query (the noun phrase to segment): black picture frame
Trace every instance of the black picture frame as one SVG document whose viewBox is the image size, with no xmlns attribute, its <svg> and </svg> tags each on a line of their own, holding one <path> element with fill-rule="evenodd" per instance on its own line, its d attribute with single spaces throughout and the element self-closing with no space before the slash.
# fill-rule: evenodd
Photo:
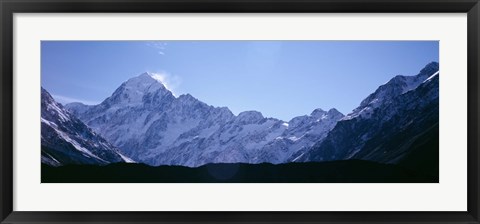
<svg viewBox="0 0 480 224">
<path fill-rule="evenodd" d="M 72 0 L 0 0 L 1 14 L 1 36 L 0 47 L 2 51 L 0 63 L 1 73 L 0 103 L 2 107 L 0 113 L 1 121 L 0 188 L 0 220 L 4 223 L 229 223 L 359 223 L 480 223 L 479 190 L 479 121 L 478 117 L 479 109 L 479 48 L 480 41 L 479 22 L 480 7 L 479 0 L 320 0 L 178 0 Z M 13 105 L 13 13 L 93 13 L 156 13 L 161 12 L 208 13 L 281 13 L 305 13 L 309 12 L 326 13 L 409 13 L 415 12 L 436 13 L 467 13 L 468 17 L 468 159 L 468 211 L 464 212 L 38 212 L 25 212 L 13 211 L 13 128 L 14 115 Z"/>
</svg>

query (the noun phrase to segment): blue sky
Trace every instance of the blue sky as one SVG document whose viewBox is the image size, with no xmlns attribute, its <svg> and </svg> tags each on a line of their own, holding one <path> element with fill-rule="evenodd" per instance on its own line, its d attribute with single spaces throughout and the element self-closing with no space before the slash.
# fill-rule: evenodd
<svg viewBox="0 0 480 224">
<path fill-rule="evenodd" d="M 396 75 L 415 75 L 429 62 L 439 60 L 439 41 L 41 41 L 41 83 L 60 103 L 79 102 L 96 105 L 109 96 L 125 81 L 144 72 L 154 73 L 162 77 L 167 87 L 177 96 L 187 93 L 212 106 L 227 106 L 235 114 L 248 110 L 257 110 L 267 117 L 273 117 L 288 121 L 293 117 L 308 114 L 317 108 L 327 109 L 336 108 L 346 115 L 359 105 L 361 101 L 381 85 Z"/>
</svg>

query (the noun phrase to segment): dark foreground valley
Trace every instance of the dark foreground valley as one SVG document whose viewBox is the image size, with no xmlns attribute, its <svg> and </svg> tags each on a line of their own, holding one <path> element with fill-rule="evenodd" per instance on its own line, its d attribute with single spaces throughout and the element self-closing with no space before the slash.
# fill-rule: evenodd
<svg viewBox="0 0 480 224">
<path fill-rule="evenodd" d="M 358 160 L 345 160 L 345 161 L 294 163 L 280 164 L 276 165 L 267 163 L 257 164 L 245 164 L 241 163 L 231 164 L 209 164 L 195 168 L 180 166 L 162 166 L 154 167 L 142 164 L 118 163 L 103 166 L 95 165 L 69 165 L 57 167 L 42 164 L 42 183 L 439 183 L 438 175 L 419 172 L 415 172 L 402 166 Z"/>
</svg>

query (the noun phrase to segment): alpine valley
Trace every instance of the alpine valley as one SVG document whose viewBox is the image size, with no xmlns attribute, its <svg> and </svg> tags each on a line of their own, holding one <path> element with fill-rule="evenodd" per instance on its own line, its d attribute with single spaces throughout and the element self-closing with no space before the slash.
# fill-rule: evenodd
<svg viewBox="0 0 480 224">
<path fill-rule="evenodd" d="M 42 182 L 150 182 L 136 177 L 142 176 L 141 172 L 152 173 L 157 178 L 152 182 L 213 182 L 199 176 L 210 175 L 213 179 L 228 182 L 347 182 L 438 182 L 439 68 L 438 62 L 430 62 L 415 76 L 396 76 L 365 98 L 355 110 L 345 116 L 334 108 L 328 110 L 316 109 L 308 115 L 299 116 L 287 121 L 265 117 L 259 111 L 245 111 L 235 116 L 227 107 L 213 107 L 188 94 L 175 96 L 158 80 L 147 73 L 129 79 L 116 89 L 113 94 L 98 105 L 85 105 L 81 103 L 59 104 L 42 87 L 41 110 Z M 112 179 L 104 175 L 102 180 L 88 178 L 103 172 L 109 174 Z M 112 172 L 123 177 L 130 176 L 129 180 L 114 178 Z M 85 179 L 67 179 L 73 177 L 84 177 Z M 243 172 L 243 181 L 238 179 Z"/>
</svg>

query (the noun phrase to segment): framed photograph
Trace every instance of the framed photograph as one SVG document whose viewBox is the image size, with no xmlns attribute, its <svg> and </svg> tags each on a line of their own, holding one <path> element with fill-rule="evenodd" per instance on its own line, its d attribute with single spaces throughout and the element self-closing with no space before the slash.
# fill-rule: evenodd
<svg viewBox="0 0 480 224">
<path fill-rule="evenodd" d="M 354 223 L 358 222 L 401 223 L 479 223 L 478 88 L 479 84 L 479 0 L 453 1 L 321 1 L 163 1 L 6 1 L 1 1 L 1 103 L 1 223 L 213 223 Z"/>
</svg>

